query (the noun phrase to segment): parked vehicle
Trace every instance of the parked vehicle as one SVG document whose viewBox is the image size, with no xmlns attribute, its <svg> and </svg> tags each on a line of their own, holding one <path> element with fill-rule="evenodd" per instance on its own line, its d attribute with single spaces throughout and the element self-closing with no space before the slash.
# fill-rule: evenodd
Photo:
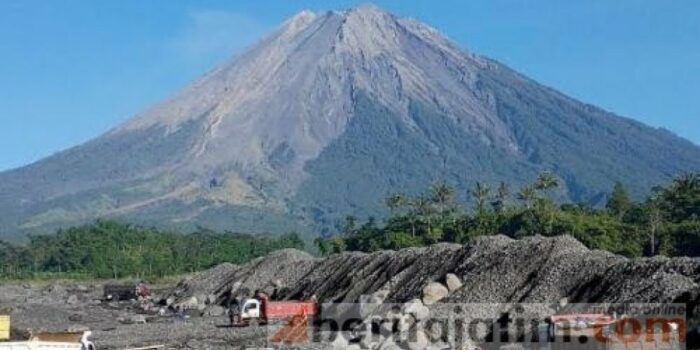
<svg viewBox="0 0 700 350">
<path fill-rule="evenodd" d="M 253 324 L 265 324 L 274 321 L 289 319 L 296 316 L 300 316 L 310 318 L 318 314 L 318 302 L 314 300 L 308 301 L 271 301 L 267 294 L 260 292 L 253 298 L 243 300 L 238 308 L 230 313 L 231 324 L 237 326 Z"/>
<path fill-rule="evenodd" d="M 151 290 L 145 283 L 134 283 L 128 284 L 106 284 L 103 288 L 103 299 L 109 301 L 116 301 L 129 300 L 143 298 L 149 298 L 151 295 Z"/>
<path fill-rule="evenodd" d="M 95 346 L 89 339 L 92 334 L 90 331 L 80 333 L 41 333 L 32 335 L 30 339 L 26 341 L 0 342 L 0 350 L 96 350 Z"/>
</svg>

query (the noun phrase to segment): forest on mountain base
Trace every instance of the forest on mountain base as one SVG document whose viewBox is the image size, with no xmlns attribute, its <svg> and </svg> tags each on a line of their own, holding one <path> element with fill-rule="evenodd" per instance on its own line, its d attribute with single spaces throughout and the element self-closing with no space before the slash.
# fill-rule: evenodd
<svg viewBox="0 0 700 350">
<path fill-rule="evenodd" d="M 235 233 L 219 233 L 203 229 L 189 234 L 162 231 L 154 228 L 147 228 L 100 219 L 95 224 L 61 230 L 52 235 L 31 236 L 27 245 L 15 245 L 0 241 L 0 279 L 63 278 L 77 277 L 106 279 L 111 278 L 155 278 L 199 271 L 225 262 L 241 264 L 279 249 L 290 248 L 304 249 L 304 243 L 296 233 L 275 236 L 267 235 L 251 235 Z"/>
<path fill-rule="evenodd" d="M 385 225 L 380 227 L 374 218 L 361 223 L 354 216 L 348 216 L 337 234 L 330 237 L 316 239 L 315 244 L 323 255 L 345 251 L 373 251 L 421 246 L 442 242 L 465 243 L 478 236 L 502 234 L 515 239 L 535 235 L 550 236 L 570 234 L 591 249 L 600 249 L 630 257 L 663 255 L 668 256 L 700 256 L 700 174 L 692 173 L 679 176 L 668 185 L 655 187 L 644 201 L 633 201 L 622 183 L 615 185 L 604 208 L 596 208 L 583 204 L 557 204 L 552 198 L 553 191 L 562 183 L 553 173 L 544 172 L 534 182 L 514 191 L 506 182 L 493 186 L 479 182 L 469 191 L 473 205 L 469 208 L 456 202 L 456 190 L 445 182 L 434 183 L 423 195 L 410 196 L 400 193 L 391 194 L 386 199 L 386 205 L 392 214 L 387 220 Z"/>
<path fill-rule="evenodd" d="M 572 203 L 557 204 L 552 197 L 561 180 L 551 173 L 543 173 L 532 183 L 514 192 L 506 182 L 493 187 L 483 183 L 476 183 L 470 191 L 473 204 L 470 208 L 457 202 L 454 188 L 443 182 L 435 183 L 421 196 L 409 196 L 399 193 L 388 195 L 385 203 L 392 213 L 382 226 L 373 218 L 361 223 L 354 216 L 348 216 L 339 231 L 331 237 L 318 238 L 313 242 L 322 255 L 350 251 L 372 252 L 380 250 L 422 246 L 443 242 L 466 243 L 478 236 L 501 234 L 514 238 L 536 235 L 551 236 L 569 234 L 590 248 L 605 250 L 630 257 L 663 255 L 668 256 L 700 256 L 700 174 L 681 175 L 665 186 L 656 187 L 644 201 L 634 201 L 620 182 L 614 187 L 604 208 Z M 0 279 L 16 279 L 68 277 L 101 278 L 156 278 L 202 270 L 225 262 L 241 264 L 279 249 L 290 248 L 305 249 L 305 243 L 296 232 L 279 236 L 216 232 L 204 229 L 188 234 L 165 231 L 99 219 L 95 224 L 60 230 L 55 234 L 32 236 L 26 245 L 18 245 L 0 241 Z"/>
</svg>

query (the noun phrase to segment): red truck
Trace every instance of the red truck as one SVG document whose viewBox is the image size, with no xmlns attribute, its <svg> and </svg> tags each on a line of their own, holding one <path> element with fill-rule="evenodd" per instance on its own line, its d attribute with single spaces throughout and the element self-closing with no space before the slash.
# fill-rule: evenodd
<svg viewBox="0 0 700 350">
<path fill-rule="evenodd" d="M 230 315 L 232 325 L 265 324 L 274 321 L 285 320 L 297 316 L 303 316 L 307 318 L 311 318 L 318 314 L 319 309 L 317 301 L 313 300 L 309 301 L 271 301 L 268 295 L 264 293 L 257 293 L 255 298 L 246 299 L 241 303 L 241 307 L 237 310 L 233 310 Z"/>
</svg>

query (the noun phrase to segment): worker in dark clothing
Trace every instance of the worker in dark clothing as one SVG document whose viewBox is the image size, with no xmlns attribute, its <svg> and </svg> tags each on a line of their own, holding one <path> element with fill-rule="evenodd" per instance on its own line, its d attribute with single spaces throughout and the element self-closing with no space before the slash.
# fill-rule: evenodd
<svg viewBox="0 0 700 350">
<path fill-rule="evenodd" d="M 240 310 L 240 305 L 237 299 L 233 298 L 233 301 L 230 302 L 228 307 L 229 309 L 229 314 L 230 322 L 232 326 L 239 321 L 238 319 L 241 313 Z"/>
<path fill-rule="evenodd" d="M 238 299 L 234 295 L 233 287 L 227 292 L 226 299 L 226 306 L 228 310 L 229 319 L 232 327 L 237 322 L 237 318 L 240 314 L 240 303 Z"/>
</svg>

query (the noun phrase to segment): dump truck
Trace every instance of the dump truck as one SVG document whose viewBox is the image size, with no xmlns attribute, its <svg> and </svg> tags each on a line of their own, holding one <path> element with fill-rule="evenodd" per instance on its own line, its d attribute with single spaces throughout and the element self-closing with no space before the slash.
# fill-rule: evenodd
<svg viewBox="0 0 700 350">
<path fill-rule="evenodd" d="M 89 339 L 92 334 L 89 330 L 85 332 L 37 333 L 32 335 L 29 340 L 21 341 L 0 342 L 0 350 L 96 350 L 95 346 Z"/>
<path fill-rule="evenodd" d="M 142 282 L 136 282 L 138 283 L 108 284 L 104 285 L 103 290 L 103 300 L 108 301 L 122 301 L 143 298 L 150 298 L 151 294 L 150 288 Z"/>
<path fill-rule="evenodd" d="M 230 318 L 232 326 L 241 326 L 253 324 L 266 324 L 275 321 L 287 320 L 296 317 L 312 318 L 318 314 L 318 303 L 316 300 L 304 301 L 270 301 L 269 297 L 266 293 L 258 292 L 255 297 L 243 300 L 237 309 L 230 311 Z"/>
</svg>

